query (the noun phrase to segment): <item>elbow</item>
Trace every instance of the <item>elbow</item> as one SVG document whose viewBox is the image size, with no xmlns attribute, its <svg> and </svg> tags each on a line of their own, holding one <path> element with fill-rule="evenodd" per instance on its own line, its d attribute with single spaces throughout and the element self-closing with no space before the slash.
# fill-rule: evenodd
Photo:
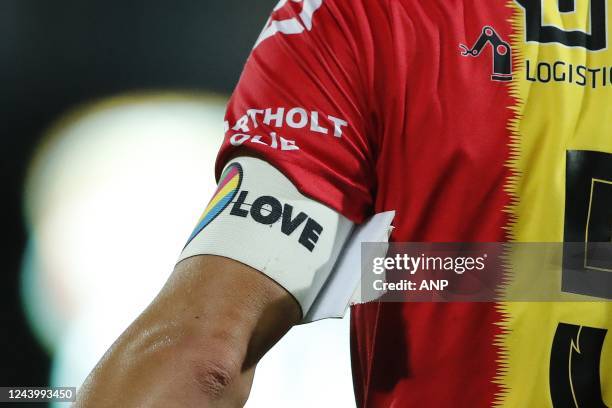
<svg viewBox="0 0 612 408">
<path fill-rule="evenodd" d="M 195 363 L 193 369 L 193 379 L 200 392 L 208 399 L 213 400 L 221 399 L 228 391 L 237 382 L 240 375 L 240 370 L 236 368 L 235 363 L 228 361 L 224 361 L 218 358 Z"/>
<path fill-rule="evenodd" d="M 226 349 L 227 350 L 203 353 L 193 362 L 191 372 L 192 380 L 205 401 L 211 402 L 220 401 L 234 401 L 233 406 L 243 406 L 247 399 L 250 389 L 250 383 L 243 369 L 243 359 L 236 350 Z"/>
<path fill-rule="evenodd" d="M 130 356 L 136 356 L 141 362 L 140 366 L 147 366 L 153 371 L 158 370 L 168 376 L 163 382 L 169 389 L 157 388 L 160 393 L 169 397 L 177 390 L 172 389 L 179 383 L 183 393 L 181 397 L 191 401 L 200 401 L 206 406 L 242 406 L 246 401 L 250 387 L 244 388 L 243 367 L 247 341 L 237 336 L 230 330 L 208 328 L 204 333 L 199 328 L 189 324 L 169 324 L 149 325 L 138 330 L 139 335 L 133 337 L 126 351 L 124 360 L 130 360 Z"/>
</svg>

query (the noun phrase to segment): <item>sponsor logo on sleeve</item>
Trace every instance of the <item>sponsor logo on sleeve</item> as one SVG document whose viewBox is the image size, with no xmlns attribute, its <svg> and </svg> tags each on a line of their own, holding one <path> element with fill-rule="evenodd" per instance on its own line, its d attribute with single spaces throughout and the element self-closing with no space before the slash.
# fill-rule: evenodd
<svg viewBox="0 0 612 408">
<path fill-rule="evenodd" d="M 349 125 L 348 121 L 331 115 L 327 115 L 316 111 L 310 111 L 300 107 L 277 107 L 279 108 L 248 109 L 245 114 L 237 119 L 235 123 L 225 122 L 225 134 L 229 133 L 229 142 L 234 146 L 240 146 L 246 143 L 254 144 L 281 151 L 294 151 L 301 150 L 297 142 L 281 135 L 280 132 L 284 130 L 304 130 L 316 136 L 323 137 L 327 136 L 333 139 L 341 139 Z"/>
<path fill-rule="evenodd" d="M 314 13 L 323 5 L 323 0 L 280 0 L 266 24 L 263 30 L 255 44 L 254 49 L 258 47 L 262 42 L 278 33 L 289 35 L 301 34 L 302 32 L 312 30 Z"/>
</svg>

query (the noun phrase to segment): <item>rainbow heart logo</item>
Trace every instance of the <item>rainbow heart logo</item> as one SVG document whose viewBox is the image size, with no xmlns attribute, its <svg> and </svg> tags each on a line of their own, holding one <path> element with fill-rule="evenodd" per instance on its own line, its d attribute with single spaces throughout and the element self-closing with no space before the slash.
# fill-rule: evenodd
<svg viewBox="0 0 612 408">
<path fill-rule="evenodd" d="M 242 167 L 238 163 L 234 163 L 227 167 L 221 176 L 218 186 L 212 198 L 198 221 L 198 223 L 188 240 L 186 246 L 230 204 L 238 192 L 240 187 L 243 175 Z"/>
</svg>

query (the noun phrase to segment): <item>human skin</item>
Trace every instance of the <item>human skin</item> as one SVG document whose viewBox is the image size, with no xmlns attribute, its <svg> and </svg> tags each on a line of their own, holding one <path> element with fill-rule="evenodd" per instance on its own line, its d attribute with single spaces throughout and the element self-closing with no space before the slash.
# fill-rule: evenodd
<svg viewBox="0 0 612 408">
<path fill-rule="evenodd" d="M 245 265 L 226 258 L 206 255 L 190 258 L 180 262 L 159 294 L 140 316 L 120 336 L 102 358 L 79 391 L 74 407 L 239 407 L 244 405 L 249 395 L 256 365 L 263 355 L 294 325 L 301 320 L 301 309 L 293 297 L 268 277 Z"/>
</svg>

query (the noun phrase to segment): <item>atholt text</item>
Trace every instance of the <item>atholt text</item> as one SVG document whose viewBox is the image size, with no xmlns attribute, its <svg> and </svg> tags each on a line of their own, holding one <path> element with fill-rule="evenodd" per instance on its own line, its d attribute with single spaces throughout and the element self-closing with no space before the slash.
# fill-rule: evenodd
<svg viewBox="0 0 612 408">
<path fill-rule="evenodd" d="M 291 151 L 300 150 L 296 141 L 283 136 L 283 131 L 290 129 L 303 129 L 319 137 L 329 136 L 338 139 L 342 138 L 349 124 L 346 120 L 330 115 L 326 115 L 316 111 L 311 111 L 298 107 L 289 108 L 279 107 L 280 108 L 250 109 L 234 123 L 225 122 L 225 133 L 229 135 L 229 140 L 232 145 L 239 146 L 247 143 L 251 143 L 268 146 L 269 148 L 285 151 Z M 269 131 L 272 127 L 275 131 Z"/>
</svg>

